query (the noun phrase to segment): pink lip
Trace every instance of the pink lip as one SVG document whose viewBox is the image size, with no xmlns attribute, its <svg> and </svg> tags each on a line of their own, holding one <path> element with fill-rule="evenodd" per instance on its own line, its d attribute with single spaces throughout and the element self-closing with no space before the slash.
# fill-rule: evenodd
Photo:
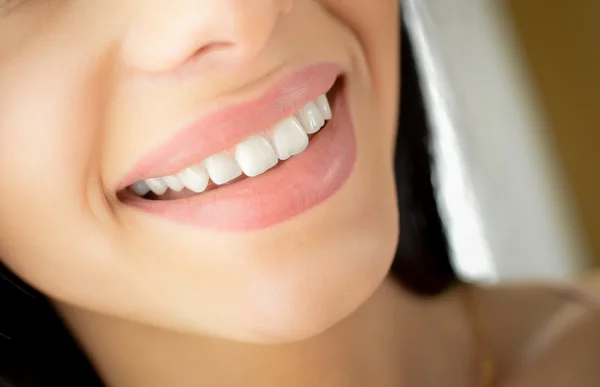
<svg viewBox="0 0 600 387">
<path fill-rule="evenodd" d="M 198 164 L 209 156 L 234 146 L 246 138 L 270 127 L 282 119 L 293 114 L 310 101 L 330 90 L 341 73 L 341 67 L 334 63 L 322 63 L 307 67 L 289 75 L 280 80 L 257 99 L 226 107 L 202 118 L 173 136 L 170 140 L 140 160 L 125 177 L 119 186 L 119 190 L 140 180 L 174 174 L 192 165 Z"/>
<path fill-rule="evenodd" d="M 308 147 L 304 152 L 284 162 L 260 176 L 246 179 L 205 192 L 185 199 L 158 201 L 147 200 L 126 192 L 123 201 L 148 213 L 179 223 L 201 228 L 226 231 L 245 231 L 261 229 L 277 224 L 307 211 L 331 197 L 342 187 L 349 178 L 355 164 L 357 151 L 355 133 L 343 87 L 332 100 L 333 119 L 316 135 L 312 138 Z"/>
</svg>

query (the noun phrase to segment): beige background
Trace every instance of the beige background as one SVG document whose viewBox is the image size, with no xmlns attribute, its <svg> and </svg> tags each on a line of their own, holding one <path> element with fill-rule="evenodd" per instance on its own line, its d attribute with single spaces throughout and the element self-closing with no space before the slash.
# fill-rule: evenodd
<svg viewBox="0 0 600 387">
<path fill-rule="evenodd" d="M 566 174 L 569 186 L 576 201 L 576 210 L 581 221 L 585 239 L 589 245 L 589 250 L 596 263 L 600 264 L 600 60 L 600 0 L 509 0 L 510 10 L 515 21 L 518 37 L 523 43 L 525 56 L 549 122 L 553 139 Z"/>
</svg>

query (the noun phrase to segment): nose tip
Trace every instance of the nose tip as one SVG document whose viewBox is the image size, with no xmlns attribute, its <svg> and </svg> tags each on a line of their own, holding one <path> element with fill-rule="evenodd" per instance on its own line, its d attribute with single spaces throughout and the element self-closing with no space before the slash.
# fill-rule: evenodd
<svg viewBox="0 0 600 387">
<path fill-rule="evenodd" d="M 133 17 L 123 43 L 123 58 L 128 67 L 141 71 L 152 73 L 161 73 L 173 71 L 190 62 L 209 62 L 215 66 L 227 66 L 251 59 L 263 50 L 269 41 L 280 18 L 292 9 L 294 0 L 194 0 L 160 1 L 156 0 L 139 6 Z"/>
</svg>

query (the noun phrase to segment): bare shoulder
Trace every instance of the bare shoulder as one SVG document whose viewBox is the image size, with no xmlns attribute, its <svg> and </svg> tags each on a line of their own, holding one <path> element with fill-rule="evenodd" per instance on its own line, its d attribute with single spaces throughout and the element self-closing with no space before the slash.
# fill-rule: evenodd
<svg viewBox="0 0 600 387">
<path fill-rule="evenodd" d="M 536 386 L 559 387 L 570 387 L 575 385 L 579 387 L 600 386 L 600 312 L 600 273 L 595 273 L 574 284 L 536 284 L 506 285 L 482 289 L 478 296 L 489 344 L 497 360 L 501 387 L 531 387 Z"/>
</svg>

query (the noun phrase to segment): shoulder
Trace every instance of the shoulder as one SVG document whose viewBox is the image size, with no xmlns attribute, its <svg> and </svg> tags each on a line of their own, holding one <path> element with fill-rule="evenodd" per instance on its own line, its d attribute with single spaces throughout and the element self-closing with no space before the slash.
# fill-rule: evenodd
<svg viewBox="0 0 600 387">
<path fill-rule="evenodd" d="M 491 304 L 485 308 L 485 314 L 490 318 L 488 331 L 491 342 L 498 356 L 500 374 L 503 387 L 525 387 L 541 385 L 551 387 L 563 387 L 576 385 L 579 387 L 596 386 L 600 385 L 600 293 L 600 273 L 595 273 L 573 284 L 550 284 L 534 283 L 499 287 L 488 289 L 486 297 Z"/>
</svg>

